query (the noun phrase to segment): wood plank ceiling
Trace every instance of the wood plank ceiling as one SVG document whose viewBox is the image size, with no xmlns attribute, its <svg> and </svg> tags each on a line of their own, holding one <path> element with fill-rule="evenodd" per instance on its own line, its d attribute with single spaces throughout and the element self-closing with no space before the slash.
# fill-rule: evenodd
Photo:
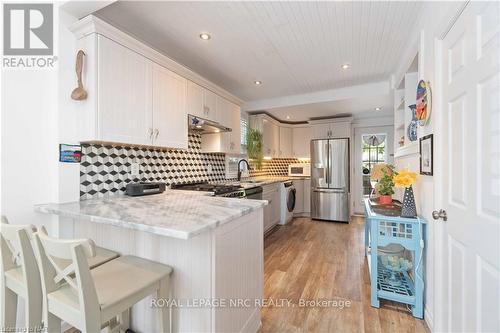
<svg viewBox="0 0 500 333">
<path fill-rule="evenodd" d="M 161 2 L 119 1 L 99 11 L 96 15 L 134 35 L 246 101 L 251 101 L 337 88 L 384 80 L 388 80 L 403 50 L 412 26 L 422 5 L 419 1 L 403 2 L 386 1 L 382 2 Z M 198 35 L 204 31 L 211 33 L 212 39 L 208 41 L 201 40 Z M 348 71 L 340 68 L 345 62 L 352 66 Z M 260 86 L 254 85 L 254 80 L 260 80 L 264 83 Z"/>
</svg>

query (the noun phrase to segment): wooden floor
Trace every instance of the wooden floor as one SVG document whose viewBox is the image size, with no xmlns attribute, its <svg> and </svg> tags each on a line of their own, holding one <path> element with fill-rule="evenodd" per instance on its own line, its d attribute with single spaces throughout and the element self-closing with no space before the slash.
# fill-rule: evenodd
<svg viewBox="0 0 500 333">
<path fill-rule="evenodd" d="M 267 307 L 262 310 L 262 327 L 260 332 L 407 332 L 429 332 L 425 322 L 412 317 L 404 305 L 390 302 L 381 302 L 381 309 L 370 307 L 370 287 L 369 276 L 363 251 L 364 219 L 355 216 L 349 224 L 315 221 L 308 218 L 294 219 L 293 223 L 279 227 L 265 239 L 265 256 L 264 297 L 274 299 L 290 299 L 294 304 L 299 304 L 299 299 L 318 300 L 334 300 L 340 302 L 351 301 L 350 307 L 300 307 L 296 305 L 291 307 Z"/>
</svg>

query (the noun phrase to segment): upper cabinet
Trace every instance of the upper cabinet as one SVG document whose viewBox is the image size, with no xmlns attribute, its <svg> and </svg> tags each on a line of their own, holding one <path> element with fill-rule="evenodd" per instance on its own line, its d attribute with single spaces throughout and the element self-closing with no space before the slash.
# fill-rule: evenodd
<svg viewBox="0 0 500 333">
<path fill-rule="evenodd" d="M 85 63 L 82 78 L 89 96 L 86 100 L 75 102 L 78 110 L 76 116 L 78 124 L 76 134 L 81 142 L 105 142 L 132 145 L 144 145 L 183 149 L 188 148 L 188 113 L 210 120 L 223 122 L 227 127 L 233 128 L 234 134 L 230 135 L 224 143 L 235 151 L 239 150 L 240 117 L 239 106 L 229 101 L 242 102 L 224 90 L 162 54 L 96 17 L 91 15 L 75 23 L 71 28 L 77 39 L 77 47 L 85 52 Z M 221 109 L 227 110 L 218 115 L 220 101 L 228 102 L 230 106 L 224 105 Z M 238 112 L 228 112 L 229 108 Z"/>
<path fill-rule="evenodd" d="M 327 123 L 316 123 L 312 124 L 311 129 L 311 139 L 316 139 L 339 138 L 350 138 L 351 134 L 351 123 L 352 119 L 348 117 L 348 119 L 340 121 L 336 121 Z"/>
<path fill-rule="evenodd" d="M 188 81 L 187 92 L 187 113 L 202 118 L 217 121 L 217 100 L 218 96 L 211 91 L 193 82 Z"/>
<path fill-rule="evenodd" d="M 207 134 L 202 135 L 201 150 L 203 152 L 210 153 L 217 152 L 224 153 L 241 154 L 241 110 L 239 106 L 217 95 L 216 106 L 216 114 L 218 115 L 216 120 L 223 125 L 232 129 L 231 132 Z"/>
<path fill-rule="evenodd" d="M 152 111 L 153 116 L 152 121 L 153 127 L 152 144 L 156 146 L 184 148 L 187 148 L 187 133 L 188 135 L 186 104 L 187 80 L 180 76 L 157 64 L 153 64 L 152 71 Z"/>
<path fill-rule="evenodd" d="M 282 157 L 288 158 L 293 157 L 292 147 L 293 141 L 292 128 L 285 125 L 283 125 L 279 127 L 279 156 Z"/>
<path fill-rule="evenodd" d="M 92 140 L 130 144 L 150 145 L 173 148 L 187 148 L 187 123 L 186 98 L 187 80 L 137 53 L 103 36 L 98 36 L 97 51 L 98 78 L 97 91 L 97 126 Z"/>
<path fill-rule="evenodd" d="M 292 145 L 293 149 L 293 157 L 300 158 L 310 158 L 310 149 L 311 131 L 311 127 L 294 127 L 292 131 L 293 135 L 293 141 Z"/>
<path fill-rule="evenodd" d="M 99 35 L 97 43 L 97 68 L 99 79 L 97 86 L 97 96 L 95 100 L 97 108 L 96 128 L 89 135 L 88 139 L 131 144 L 151 144 L 153 129 L 151 107 L 151 91 L 152 87 L 151 76 L 151 62 L 147 59 L 125 47 L 112 41 L 105 37 Z"/>
</svg>

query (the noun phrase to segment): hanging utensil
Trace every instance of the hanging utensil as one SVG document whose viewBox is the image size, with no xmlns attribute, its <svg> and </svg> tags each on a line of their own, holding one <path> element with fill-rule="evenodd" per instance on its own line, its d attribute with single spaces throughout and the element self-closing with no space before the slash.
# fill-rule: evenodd
<svg viewBox="0 0 500 333">
<path fill-rule="evenodd" d="M 78 87 L 73 90 L 71 96 L 72 99 L 77 100 L 85 100 L 87 97 L 87 93 L 85 89 L 83 87 L 82 78 L 83 58 L 85 54 L 83 50 L 79 50 L 77 54 L 75 71 L 76 69 Z"/>
</svg>

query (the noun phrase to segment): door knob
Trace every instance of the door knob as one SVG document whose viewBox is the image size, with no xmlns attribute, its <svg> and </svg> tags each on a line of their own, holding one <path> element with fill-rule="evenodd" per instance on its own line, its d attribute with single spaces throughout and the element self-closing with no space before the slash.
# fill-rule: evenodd
<svg viewBox="0 0 500 333">
<path fill-rule="evenodd" d="M 442 219 L 443 221 L 447 221 L 447 214 L 445 210 L 441 209 L 438 211 L 439 210 L 435 210 L 432 212 L 432 216 L 434 220 Z"/>
</svg>

